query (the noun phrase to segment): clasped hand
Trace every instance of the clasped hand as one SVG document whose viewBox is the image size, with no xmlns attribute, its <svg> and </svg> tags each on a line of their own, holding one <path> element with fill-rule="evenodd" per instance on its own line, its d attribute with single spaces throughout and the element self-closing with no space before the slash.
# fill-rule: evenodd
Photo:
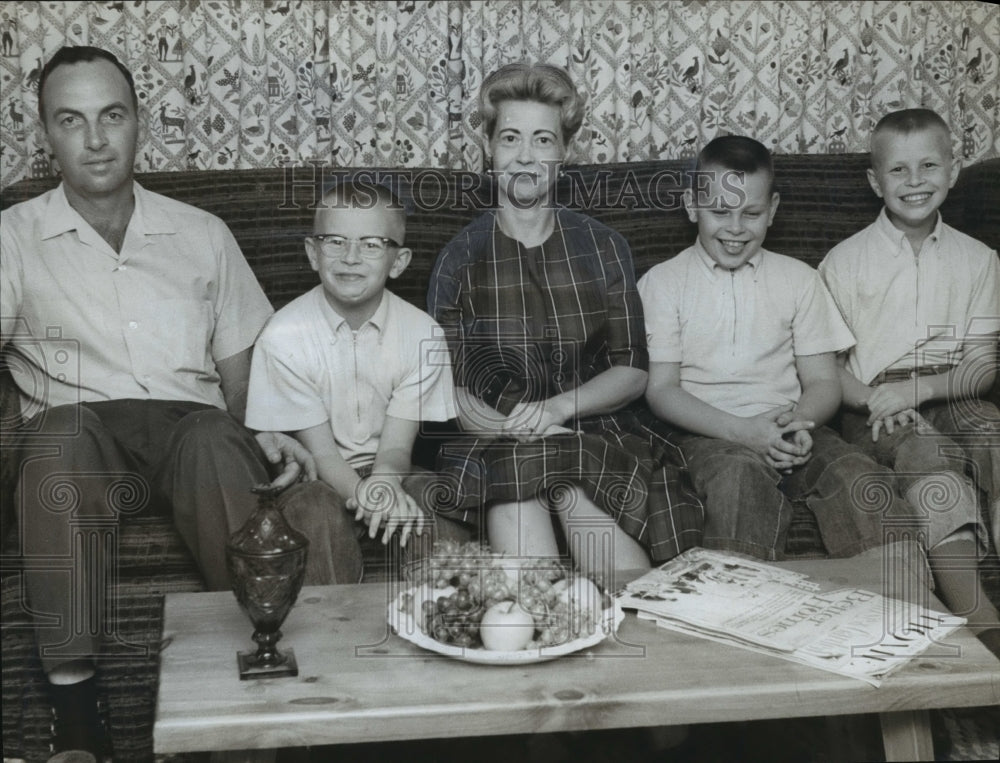
<svg viewBox="0 0 1000 763">
<path fill-rule="evenodd" d="M 501 435 L 512 437 L 522 442 L 528 442 L 550 435 L 573 432 L 562 425 L 567 418 L 557 410 L 557 405 L 550 399 L 539 401 L 518 403 L 499 425 L 499 431 Z"/>
<path fill-rule="evenodd" d="M 414 499 L 403 489 L 401 480 L 397 476 L 382 474 L 373 474 L 358 483 L 354 494 L 346 502 L 347 509 L 355 512 L 355 520 L 364 522 L 368 528 L 369 538 L 375 538 L 381 525 L 383 529 L 382 543 L 387 544 L 396 530 L 400 530 L 400 546 L 404 548 L 411 532 L 421 536 L 424 530 L 424 514 Z"/>
<path fill-rule="evenodd" d="M 756 452 L 763 455 L 768 464 L 778 471 L 786 474 L 807 462 L 811 456 L 813 441 L 809 431 L 815 428 L 815 422 L 795 418 L 794 405 L 788 405 L 746 419 L 747 435 L 744 442 Z"/>
<path fill-rule="evenodd" d="M 869 413 L 867 424 L 872 428 L 872 442 L 877 442 L 882 429 L 890 436 L 896 427 L 902 427 L 911 422 L 917 424 L 920 418 L 916 410 L 918 403 L 914 398 L 912 382 L 895 382 L 883 384 L 874 388 L 866 403 Z"/>
</svg>

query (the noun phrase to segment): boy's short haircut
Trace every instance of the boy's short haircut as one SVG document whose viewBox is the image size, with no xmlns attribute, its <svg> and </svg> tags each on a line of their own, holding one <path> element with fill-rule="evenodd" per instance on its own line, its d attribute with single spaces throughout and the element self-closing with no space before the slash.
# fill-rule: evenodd
<svg viewBox="0 0 1000 763">
<path fill-rule="evenodd" d="M 703 172 L 712 167 L 749 174 L 765 172 L 770 179 L 769 192 L 774 192 L 775 173 L 771 154 L 765 146 L 753 138 L 735 135 L 718 136 L 704 146 L 698 155 L 695 167 L 695 174 Z"/>
<path fill-rule="evenodd" d="M 389 214 L 398 215 L 404 227 L 409 208 L 390 184 L 382 175 L 359 175 L 339 179 L 322 189 L 320 204 L 316 208 L 317 215 L 325 209 L 334 208 L 355 209 L 360 208 L 365 209 L 380 206 Z"/>
<path fill-rule="evenodd" d="M 530 64 L 523 61 L 506 65 L 487 76 L 481 87 L 479 97 L 479 110 L 483 118 L 486 137 L 491 140 L 495 130 L 499 103 L 506 101 L 531 101 L 553 106 L 559 109 L 563 143 L 568 146 L 583 123 L 587 98 L 577 88 L 565 69 L 551 64 Z"/>
<path fill-rule="evenodd" d="M 940 130 L 947 139 L 949 151 L 951 150 L 951 130 L 943 118 L 936 112 L 930 109 L 922 108 L 911 108 L 891 112 L 883 116 L 876 124 L 871 134 L 870 141 L 870 150 L 874 157 L 874 147 L 876 138 L 883 133 L 891 132 L 904 136 L 916 132 L 934 129 Z"/>
</svg>

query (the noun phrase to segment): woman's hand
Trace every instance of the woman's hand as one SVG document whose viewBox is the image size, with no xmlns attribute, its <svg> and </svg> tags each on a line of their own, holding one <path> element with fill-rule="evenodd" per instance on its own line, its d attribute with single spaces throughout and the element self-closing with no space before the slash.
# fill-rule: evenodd
<svg viewBox="0 0 1000 763">
<path fill-rule="evenodd" d="M 501 425 L 501 433 L 524 442 L 532 441 L 545 436 L 573 431 L 561 425 L 570 417 L 563 410 L 558 398 L 551 398 L 543 401 L 519 403 L 511 411 Z"/>
</svg>

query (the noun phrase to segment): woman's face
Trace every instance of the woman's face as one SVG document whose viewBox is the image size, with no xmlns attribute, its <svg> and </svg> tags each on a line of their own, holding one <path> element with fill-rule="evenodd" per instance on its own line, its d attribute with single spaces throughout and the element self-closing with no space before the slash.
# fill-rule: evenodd
<svg viewBox="0 0 1000 763">
<path fill-rule="evenodd" d="M 496 126 L 489 144 L 499 190 L 505 199 L 522 208 L 533 207 L 538 201 L 546 199 L 558 176 L 558 172 L 566 153 L 562 138 L 560 111 L 558 107 L 533 101 L 510 100 L 498 104 Z"/>
</svg>

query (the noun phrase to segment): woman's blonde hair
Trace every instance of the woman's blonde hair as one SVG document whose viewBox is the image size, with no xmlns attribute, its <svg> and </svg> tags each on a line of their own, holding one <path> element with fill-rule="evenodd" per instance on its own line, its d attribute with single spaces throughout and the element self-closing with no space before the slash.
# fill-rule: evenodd
<svg viewBox="0 0 1000 763">
<path fill-rule="evenodd" d="M 520 62 L 506 65 L 490 74 L 483 82 L 479 97 L 479 109 L 484 121 L 484 126 L 487 139 L 491 140 L 495 130 L 499 103 L 511 100 L 532 101 L 553 106 L 559 109 L 563 143 L 567 147 L 582 124 L 587 97 L 579 92 L 565 69 L 551 64 L 532 64 Z"/>
</svg>

